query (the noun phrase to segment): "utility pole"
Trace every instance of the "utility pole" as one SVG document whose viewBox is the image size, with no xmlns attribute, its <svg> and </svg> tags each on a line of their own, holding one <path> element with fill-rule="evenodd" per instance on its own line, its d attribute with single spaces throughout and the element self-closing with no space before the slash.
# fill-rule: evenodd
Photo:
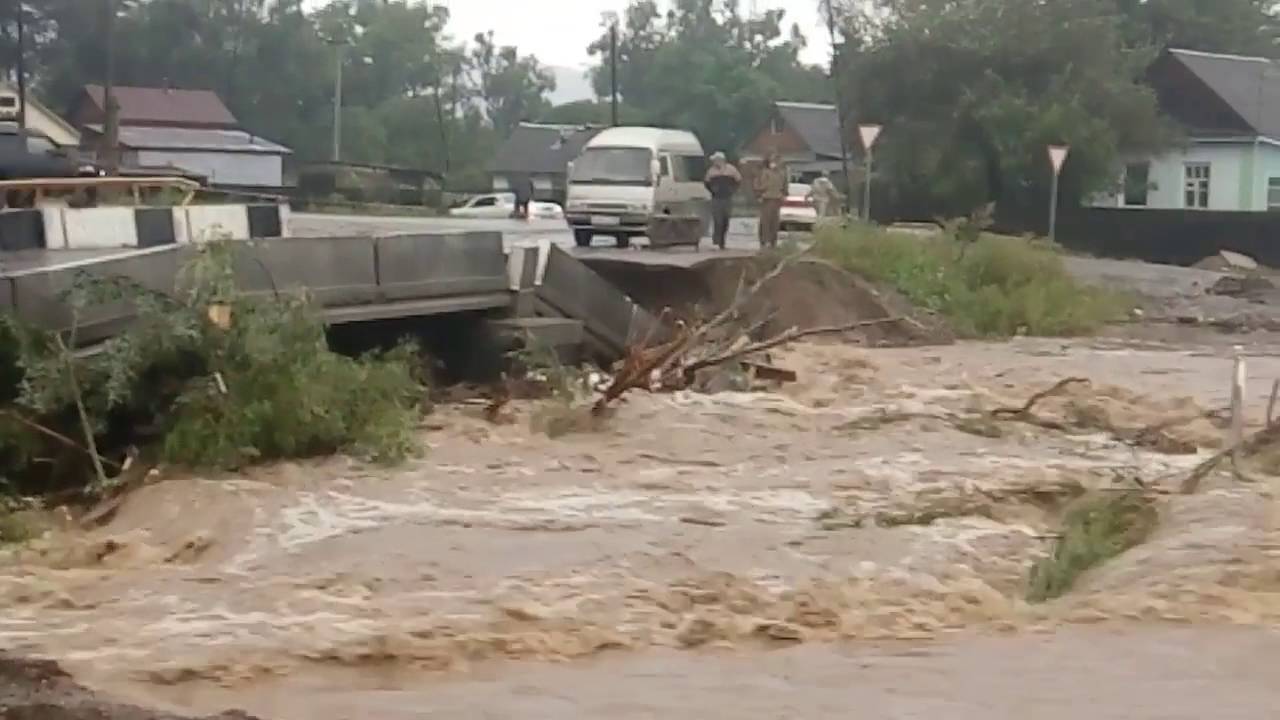
<svg viewBox="0 0 1280 720">
<path fill-rule="evenodd" d="M 106 47 L 104 94 L 104 107 L 105 115 L 103 143 L 99 153 L 99 160 L 108 175 L 117 175 L 119 167 L 118 137 L 119 133 L 119 108 L 115 97 L 114 86 L 115 66 L 116 62 L 115 41 L 116 0 L 104 0 L 106 15 L 104 22 L 104 32 Z"/>
<path fill-rule="evenodd" d="M 831 44 L 831 56 L 829 74 L 835 96 L 841 155 L 841 164 L 843 179 L 844 210 L 846 215 L 851 213 L 851 190 L 847 125 L 847 121 L 841 85 L 837 77 L 837 71 L 839 64 L 839 56 L 834 5 L 835 0 L 823 0 L 825 5 L 827 26 Z"/>
<path fill-rule="evenodd" d="M 611 92 L 611 124 L 615 127 L 619 125 L 618 88 L 618 26 L 616 21 L 610 25 L 610 70 Z"/>
<path fill-rule="evenodd" d="M 333 127 L 332 150 L 332 162 L 339 162 L 341 157 L 341 116 L 342 98 L 343 50 L 343 44 L 335 42 L 335 80 L 333 96 Z"/>
<path fill-rule="evenodd" d="M 25 60 L 26 50 L 24 8 L 24 3 L 20 0 L 16 5 L 17 43 L 17 56 L 16 63 L 18 94 L 17 123 L 19 129 L 23 131 L 26 127 L 26 110 L 27 102 Z"/>
</svg>

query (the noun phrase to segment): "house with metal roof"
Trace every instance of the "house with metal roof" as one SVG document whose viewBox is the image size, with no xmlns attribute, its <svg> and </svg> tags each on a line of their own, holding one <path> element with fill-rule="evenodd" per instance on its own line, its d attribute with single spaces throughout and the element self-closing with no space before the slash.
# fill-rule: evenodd
<svg viewBox="0 0 1280 720">
<path fill-rule="evenodd" d="M 113 89 L 118 111 L 122 171 L 131 174 L 176 174 L 199 179 L 214 187 L 259 190 L 275 190 L 284 186 L 284 162 L 292 150 L 245 130 L 216 93 L 211 91 L 123 86 Z M 101 145 L 106 117 L 105 92 L 101 86 L 87 84 L 73 102 L 66 117 L 82 132 L 81 148 L 88 152 L 96 151 Z"/>
<path fill-rule="evenodd" d="M 1095 199 L 1091 204 L 1104 207 L 1241 211 L 1280 210 L 1280 66 L 1266 58 L 1170 49 L 1163 53 L 1148 71 L 1147 81 L 1156 92 L 1162 112 L 1183 128 L 1186 142 L 1153 157 L 1128 158 L 1117 191 Z"/>
<path fill-rule="evenodd" d="M 494 192 L 508 192 L 517 180 L 528 176 L 534 181 L 535 199 L 563 204 L 567 190 L 567 165 L 577 156 L 588 141 L 604 128 L 596 126 L 564 125 L 521 123 L 497 151 L 489 167 Z"/>
<path fill-rule="evenodd" d="M 745 146 L 741 153 L 741 159 L 745 164 L 758 162 L 771 152 L 777 152 L 795 181 L 808 181 L 825 171 L 836 177 L 842 173 L 842 147 L 838 114 L 835 105 L 781 101 L 774 103 L 768 121 Z"/>
<path fill-rule="evenodd" d="M 46 138 L 57 147 L 66 148 L 75 148 L 79 146 L 80 134 L 73 126 L 43 104 L 28 90 L 25 99 L 25 119 L 27 130 L 33 131 Z M 18 89 L 14 84 L 0 79 L 0 123 L 17 122 L 19 104 Z"/>
</svg>

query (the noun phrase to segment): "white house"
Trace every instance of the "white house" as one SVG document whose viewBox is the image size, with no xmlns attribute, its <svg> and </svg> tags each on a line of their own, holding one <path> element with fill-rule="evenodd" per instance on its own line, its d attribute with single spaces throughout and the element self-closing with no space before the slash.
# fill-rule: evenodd
<svg viewBox="0 0 1280 720">
<path fill-rule="evenodd" d="M 1188 137 L 1183 145 L 1154 157 L 1135 159 L 1127 163 L 1119 192 L 1094 199 L 1093 205 L 1105 207 L 1239 211 L 1280 210 L 1280 69 L 1269 59 L 1171 49 L 1162 55 L 1152 67 L 1147 78 L 1156 91 L 1163 111 L 1184 127 Z"/>
<path fill-rule="evenodd" d="M 66 148 L 77 148 L 80 142 L 80 133 L 69 123 L 38 101 L 29 88 L 26 95 L 25 120 L 28 128 L 46 137 L 56 146 Z M 18 115 L 19 100 L 17 87 L 9 82 L 0 80 L 0 122 L 15 122 Z"/>
</svg>

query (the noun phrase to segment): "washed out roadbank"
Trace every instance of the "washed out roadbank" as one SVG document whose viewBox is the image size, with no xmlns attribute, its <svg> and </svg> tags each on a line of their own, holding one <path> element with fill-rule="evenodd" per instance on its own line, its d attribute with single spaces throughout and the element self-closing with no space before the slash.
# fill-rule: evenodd
<svg viewBox="0 0 1280 720">
<path fill-rule="evenodd" d="M 1063 689 L 1089 686 L 1094 717 L 1203 718 L 1210 697 L 1218 717 L 1269 718 L 1278 693 L 1259 669 L 1277 648 L 1266 628 L 1279 621 L 1276 505 L 1267 479 L 1247 485 L 1215 474 L 1195 496 L 1152 493 L 1159 523 L 1141 545 L 1083 574 L 1063 597 L 1036 605 L 1026 601 L 1030 567 L 1050 553 L 1066 507 L 1084 493 L 1172 487 L 1222 443 L 1223 431 L 1211 410 L 1226 406 L 1231 359 L 1225 347 L 1020 339 L 1010 343 L 874 350 L 839 344 L 800 344 L 775 356 L 801 379 L 782 388 L 711 394 L 632 394 L 599 430 L 552 439 L 529 428 L 537 402 L 515 403 L 508 423 L 492 424 L 466 408 L 443 408 L 428 420 L 425 457 L 391 470 L 340 458 L 274 465 L 228 476 L 169 476 L 132 494 L 106 526 L 89 532 L 66 530 L 6 551 L 0 567 L 0 645 L 22 655 L 54 657 L 82 683 L 115 698 L 198 716 L 236 707 L 269 718 L 406 718 L 440 714 L 518 717 L 652 717 L 668 709 L 699 717 L 742 717 L 759 707 L 796 717 L 843 717 L 855 706 L 963 718 L 1063 717 L 1082 696 Z M 1274 346 L 1250 347 L 1252 423 L 1261 423 L 1271 378 L 1280 377 Z M 1085 379 L 1017 417 L 991 417 L 1068 377 Z"/>
</svg>

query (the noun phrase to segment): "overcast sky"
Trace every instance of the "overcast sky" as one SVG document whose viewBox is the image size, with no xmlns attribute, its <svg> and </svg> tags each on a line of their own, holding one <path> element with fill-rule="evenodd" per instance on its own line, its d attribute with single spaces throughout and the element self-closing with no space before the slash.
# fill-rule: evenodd
<svg viewBox="0 0 1280 720">
<path fill-rule="evenodd" d="M 590 62 L 585 48 L 600 34 L 601 13 L 624 10 L 628 0 L 435 0 L 449 7 L 451 15 L 450 29 L 457 39 L 468 39 L 478 32 L 493 30 L 498 44 L 515 44 L 525 53 L 532 53 L 548 65 L 575 67 Z M 758 11 L 774 8 L 787 9 L 787 27 L 797 21 L 811 43 L 804 57 L 811 62 L 824 62 L 828 49 L 824 27 L 819 19 L 818 0 L 741 0 L 742 8 L 747 11 L 754 5 Z M 670 0 L 659 0 L 665 8 Z"/>
</svg>

